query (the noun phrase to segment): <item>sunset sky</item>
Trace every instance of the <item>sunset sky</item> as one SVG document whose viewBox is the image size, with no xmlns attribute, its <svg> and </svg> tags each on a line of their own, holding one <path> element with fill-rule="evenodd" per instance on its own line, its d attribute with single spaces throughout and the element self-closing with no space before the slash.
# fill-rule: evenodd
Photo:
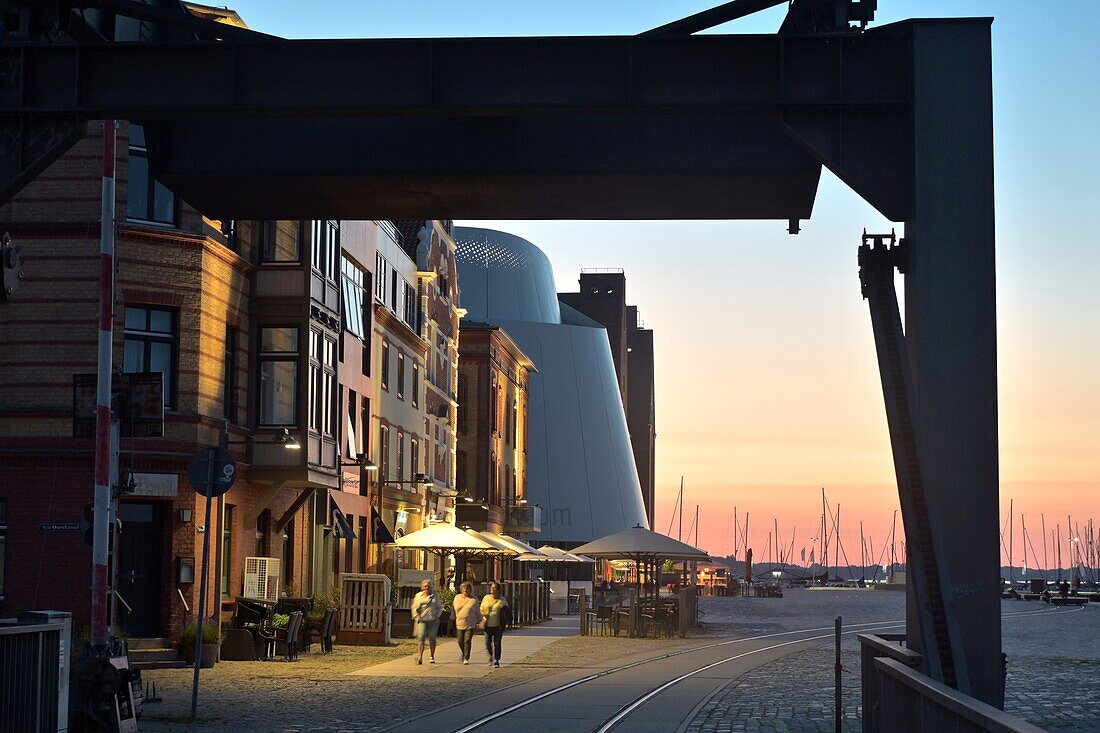
<svg viewBox="0 0 1100 733">
<path fill-rule="evenodd" d="M 786 222 L 475 222 L 524 236 L 545 250 L 554 264 L 559 290 L 573 290 L 581 267 L 623 267 L 627 275 L 627 295 L 656 334 L 658 530 L 667 531 L 681 475 L 685 478 L 685 532 L 700 504 L 699 545 L 717 556 L 732 551 L 732 509 L 751 513 L 750 542 L 760 560 L 775 516 L 786 545 L 794 530 L 796 554 L 818 531 L 821 486 L 842 510 L 842 538 L 851 562 L 858 562 L 860 519 L 878 552 L 887 536 L 897 499 L 868 312 L 859 292 L 855 254 L 861 230 L 888 231 L 892 224 L 825 172 L 812 218 L 797 237 L 786 234 Z M 877 24 L 917 16 L 993 16 L 1002 518 L 1012 498 L 1017 508 L 1016 563 L 1021 564 L 1019 514 L 1025 512 L 1030 539 L 1042 561 L 1040 513 L 1046 514 L 1047 536 L 1060 522 L 1064 542 L 1067 514 L 1080 524 L 1100 514 L 1100 248 L 1091 218 L 1100 202 L 1100 46 L 1094 42 L 1100 7 L 1094 0 L 1058 1 L 880 0 Z M 288 37 L 395 37 L 505 35 L 633 34 L 717 4 L 720 0 L 525 2 L 521 0 L 371 2 L 329 1 L 311 6 L 277 0 L 242 0 L 231 4 L 253 28 Z M 782 7 L 720 28 L 723 32 L 774 33 L 783 15 Z"/>
</svg>

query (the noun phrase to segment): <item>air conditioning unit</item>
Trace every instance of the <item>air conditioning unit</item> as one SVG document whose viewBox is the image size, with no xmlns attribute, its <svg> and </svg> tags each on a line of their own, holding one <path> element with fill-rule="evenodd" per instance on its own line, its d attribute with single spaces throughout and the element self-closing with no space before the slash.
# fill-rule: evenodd
<svg viewBox="0 0 1100 733">
<path fill-rule="evenodd" d="M 245 561 L 244 582 L 244 597 L 276 601 L 279 597 L 279 582 L 281 574 L 281 562 L 279 558 L 263 557 L 246 557 Z"/>
</svg>

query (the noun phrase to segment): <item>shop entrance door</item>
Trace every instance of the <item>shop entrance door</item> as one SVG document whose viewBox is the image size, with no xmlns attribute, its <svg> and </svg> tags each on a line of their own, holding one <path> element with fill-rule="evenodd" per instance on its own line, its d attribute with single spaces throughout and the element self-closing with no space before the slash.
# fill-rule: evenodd
<svg viewBox="0 0 1100 733">
<path fill-rule="evenodd" d="M 121 523 L 119 567 L 119 593 L 132 610 L 128 611 L 122 603 L 118 604 L 118 623 L 129 636 L 159 636 L 161 632 L 161 611 L 164 537 L 163 516 L 159 506 L 154 503 L 119 503 L 119 516 Z"/>
</svg>

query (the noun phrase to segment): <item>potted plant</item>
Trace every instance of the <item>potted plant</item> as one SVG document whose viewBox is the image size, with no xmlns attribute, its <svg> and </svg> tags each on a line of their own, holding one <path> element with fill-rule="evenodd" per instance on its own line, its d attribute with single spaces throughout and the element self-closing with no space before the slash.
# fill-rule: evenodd
<svg viewBox="0 0 1100 733">
<path fill-rule="evenodd" d="M 221 639 L 220 631 L 216 623 L 210 622 L 203 624 L 200 663 L 202 669 L 212 668 L 218 660 Z M 192 622 L 183 627 L 180 634 L 181 653 L 188 664 L 194 665 L 194 657 L 196 634 L 196 624 Z"/>
</svg>

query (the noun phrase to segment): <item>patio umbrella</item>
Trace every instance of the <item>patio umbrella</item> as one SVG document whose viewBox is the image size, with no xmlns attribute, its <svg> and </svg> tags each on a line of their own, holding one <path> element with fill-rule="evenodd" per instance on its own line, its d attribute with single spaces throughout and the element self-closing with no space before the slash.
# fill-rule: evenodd
<svg viewBox="0 0 1100 733">
<path fill-rule="evenodd" d="M 471 534 L 449 523 L 437 523 L 398 538 L 394 544 L 404 549 L 418 549 L 438 555 L 442 558 L 452 554 L 464 563 L 472 555 L 482 555 L 500 552 L 500 549 L 475 533 Z M 457 579 L 460 573 L 455 573 Z"/>
<path fill-rule="evenodd" d="M 544 556 L 543 562 L 566 563 L 596 563 L 594 559 L 581 556 L 571 553 L 549 545 L 545 545 L 538 548 L 538 552 Z M 566 573 L 567 595 L 571 589 L 571 574 L 569 564 L 565 568 Z"/>
<path fill-rule="evenodd" d="M 597 558 L 633 560 L 638 570 L 636 581 L 640 591 L 640 570 L 643 564 L 658 567 L 663 559 L 709 561 L 709 553 L 636 524 L 637 526 L 592 541 L 575 548 L 573 552 Z"/>
</svg>

